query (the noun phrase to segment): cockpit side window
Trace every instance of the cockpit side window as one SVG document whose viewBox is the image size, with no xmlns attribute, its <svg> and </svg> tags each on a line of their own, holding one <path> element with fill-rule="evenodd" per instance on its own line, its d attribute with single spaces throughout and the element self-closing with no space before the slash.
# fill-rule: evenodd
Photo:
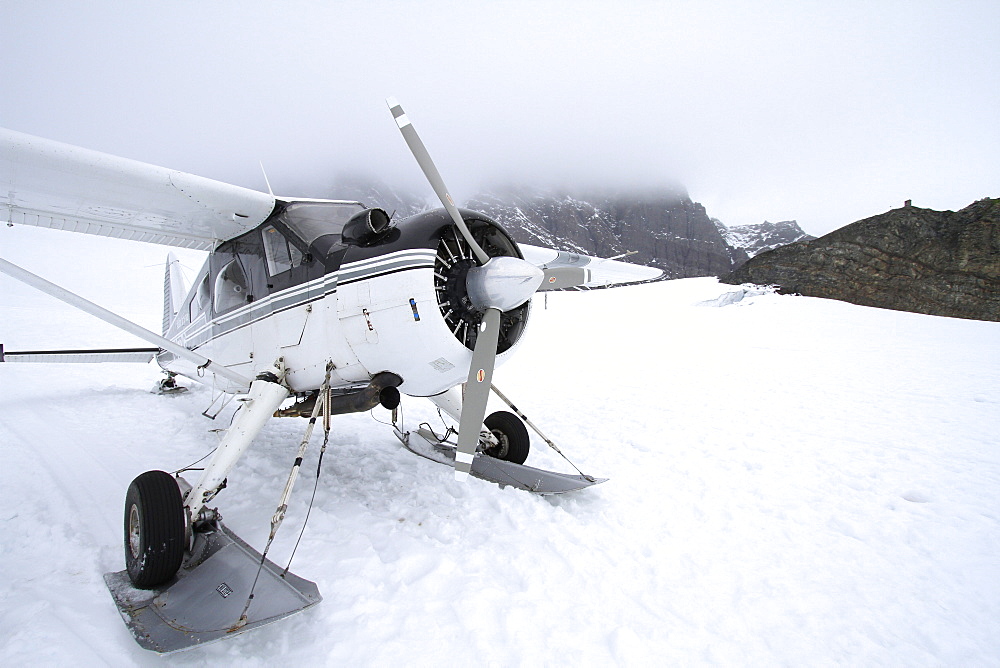
<svg viewBox="0 0 1000 668">
<path fill-rule="evenodd" d="M 245 304 L 249 295 L 247 279 L 238 258 L 234 258 L 218 274 L 215 281 L 214 304 L 216 313 L 221 313 Z"/>
<path fill-rule="evenodd" d="M 210 301 L 209 284 L 209 276 L 206 274 L 199 284 L 196 292 L 190 303 L 190 321 L 194 322 L 201 313 L 207 310 Z"/>
<path fill-rule="evenodd" d="M 210 300 L 209 279 L 207 273 L 206 275 L 199 285 L 196 296 L 197 305 L 199 310 L 205 310 L 207 307 Z"/>
<path fill-rule="evenodd" d="M 273 226 L 267 226 L 262 231 L 268 274 L 272 277 L 289 270 L 295 266 L 299 266 L 302 262 L 303 256 L 300 250 L 292 244 Z"/>
</svg>

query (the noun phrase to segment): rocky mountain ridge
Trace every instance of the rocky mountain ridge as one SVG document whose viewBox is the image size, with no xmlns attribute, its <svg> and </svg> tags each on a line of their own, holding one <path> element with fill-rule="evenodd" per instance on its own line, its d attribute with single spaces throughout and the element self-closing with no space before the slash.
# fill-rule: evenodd
<svg viewBox="0 0 1000 668">
<path fill-rule="evenodd" d="M 807 241 L 816 238 L 805 233 L 794 220 L 772 223 L 767 221 L 754 225 L 745 225 L 728 227 L 722 230 L 723 236 L 730 245 L 736 248 L 742 248 L 750 258 L 768 250 L 800 241 Z"/>
<path fill-rule="evenodd" d="M 518 242 L 608 258 L 635 251 L 626 261 L 662 268 L 668 278 L 723 275 L 739 266 L 761 249 L 807 237 L 794 221 L 728 228 L 719 221 L 710 217 L 702 205 L 691 200 L 684 188 L 674 187 L 628 192 L 586 193 L 509 187 L 478 195 L 461 203 L 465 207 L 485 214 L 504 226 Z M 400 192 L 369 181 L 348 179 L 339 181 L 331 191 L 339 198 L 357 199 L 371 206 L 379 206 L 400 218 L 437 206 L 437 202 Z"/>
<path fill-rule="evenodd" d="M 837 299 L 863 305 L 935 315 L 1000 321 L 1000 199 L 985 198 L 959 211 L 937 211 L 907 205 L 848 225 L 817 239 L 789 245 L 760 254 L 721 280 L 733 284 L 750 283 L 779 285 L 781 291 Z"/>
<path fill-rule="evenodd" d="M 482 195 L 467 202 L 468 208 L 485 213 L 508 229 L 517 241 L 604 257 L 615 257 L 630 251 L 637 251 L 628 257 L 629 261 L 663 269 L 669 278 L 723 274 L 747 258 L 743 252 L 728 245 L 702 205 L 694 202 L 682 191 L 665 189 L 657 192 L 584 195 L 543 192 L 510 192 L 503 194 Z"/>
</svg>

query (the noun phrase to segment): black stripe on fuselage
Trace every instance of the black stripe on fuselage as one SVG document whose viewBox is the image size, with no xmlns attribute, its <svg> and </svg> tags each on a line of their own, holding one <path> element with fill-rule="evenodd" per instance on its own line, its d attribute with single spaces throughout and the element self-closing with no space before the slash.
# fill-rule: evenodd
<svg viewBox="0 0 1000 668">
<path fill-rule="evenodd" d="M 336 292 L 337 287 L 392 274 L 421 269 L 433 269 L 435 251 L 426 249 L 413 249 L 399 252 L 393 255 L 412 257 L 387 257 L 377 260 L 365 260 L 342 266 L 339 271 L 330 273 L 318 279 L 292 287 L 223 315 L 201 326 L 187 337 L 186 347 L 194 350 L 217 338 L 256 323 L 269 316 L 322 299 Z M 309 295 L 311 291 L 321 286 L 325 288 L 322 293 Z M 352 264 L 368 265 L 355 269 Z M 338 279 L 346 274 L 344 281 Z"/>
<path fill-rule="evenodd" d="M 337 285 L 348 285 L 359 281 L 393 274 L 405 271 L 408 271 L 416 269 L 426 268 L 433 269 L 434 265 L 435 264 L 432 263 L 422 266 L 407 267 L 388 270 L 370 275 L 349 280 L 340 283 Z"/>
</svg>

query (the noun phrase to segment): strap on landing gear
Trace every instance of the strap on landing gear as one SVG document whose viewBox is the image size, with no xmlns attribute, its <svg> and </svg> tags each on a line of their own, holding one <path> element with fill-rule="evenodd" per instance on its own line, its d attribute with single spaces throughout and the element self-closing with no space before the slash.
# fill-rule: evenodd
<svg viewBox="0 0 1000 668">
<path fill-rule="evenodd" d="M 302 461 L 318 417 L 322 412 L 324 431 L 324 441 L 320 451 L 316 477 L 312 496 L 304 523 L 298 539 L 300 541 L 310 514 L 315 497 L 323 456 L 328 445 L 330 430 L 330 378 L 333 367 L 332 363 L 327 363 L 325 378 L 317 396 L 310 419 L 275 512 L 272 518 L 269 536 L 260 560 L 260 565 L 242 612 L 232 630 L 236 630 L 246 625 L 248 621 L 247 613 L 254 598 L 256 586 L 261 572 L 266 562 L 266 556 L 284 519 L 289 498 L 298 476 Z M 297 541 L 282 576 L 287 574 L 299 542 Z"/>
</svg>

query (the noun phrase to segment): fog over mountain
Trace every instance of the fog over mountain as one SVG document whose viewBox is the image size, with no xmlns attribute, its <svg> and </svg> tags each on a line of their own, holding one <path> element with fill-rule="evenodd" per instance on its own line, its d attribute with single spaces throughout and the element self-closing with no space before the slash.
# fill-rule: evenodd
<svg viewBox="0 0 1000 668">
<path fill-rule="evenodd" d="M 809 238 L 794 221 L 727 228 L 721 221 L 710 216 L 703 205 L 692 200 L 683 186 L 675 185 L 640 190 L 584 189 L 544 189 L 528 186 L 504 186 L 488 190 L 460 203 L 463 207 L 485 214 L 503 225 L 518 242 L 601 257 L 617 257 L 627 254 L 627 261 L 662 268 L 668 278 L 723 275 L 739 266 L 758 251 Z M 425 198 L 408 191 L 394 189 L 375 178 L 345 174 L 324 191 L 324 196 L 359 200 L 369 206 L 380 206 L 398 219 L 440 206 L 433 196 Z"/>
<path fill-rule="evenodd" d="M 1 126 L 261 190 L 266 188 L 258 163 L 263 162 L 276 193 L 315 197 L 316 191 L 292 192 L 294 184 L 325 184 L 338 170 L 371 171 L 395 186 L 427 190 L 383 102 L 390 94 L 399 98 L 457 199 L 469 199 L 492 184 L 510 182 L 587 192 L 600 188 L 648 188 L 675 181 L 685 183 L 692 198 L 729 226 L 793 219 L 815 236 L 912 199 L 916 206 L 955 210 L 994 191 L 1000 179 L 1000 52 L 992 36 L 1000 29 L 1000 3 L 979 1 L 888 3 L 750 3 L 737 0 L 608 3 L 595 0 L 503 3 L 446 0 L 249 3 L 232 1 L 121 4 L 104 0 L 81 4 L 42 0 L 4 3 L 0 52 Z"/>
</svg>

